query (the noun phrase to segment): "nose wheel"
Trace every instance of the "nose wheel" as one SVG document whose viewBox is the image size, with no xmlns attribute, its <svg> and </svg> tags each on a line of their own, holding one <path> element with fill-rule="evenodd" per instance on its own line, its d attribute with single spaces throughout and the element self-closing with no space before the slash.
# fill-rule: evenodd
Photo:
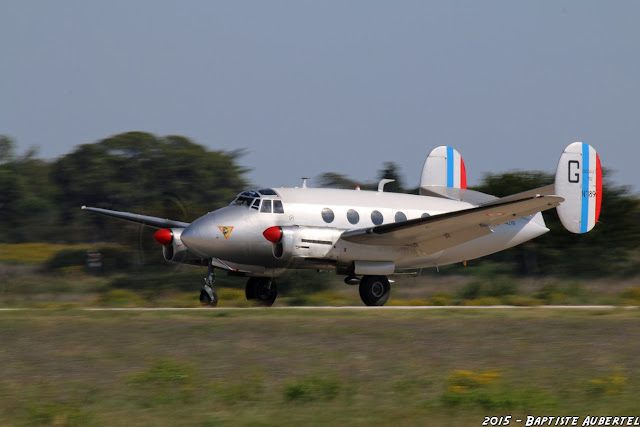
<svg viewBox="0 0 640 427">
<path fill-rule="evenodd" d="M 200 294 L 200 301 L 203 305 L 215 307 L 218 302 L 218 295 L 216 291 L 208 285 L 205 281 L 201 289 Z"/>
<path fill-rule="evenodd" d="M 208 277 L 204 278 L 204 282 L 201 289 L 200 294 L 200 301 L 203 306 L 209 306 L 213 307 L 217 306 L 218 300 L 218 295 L 216 291 L 213 287 L 213 283 L 215 282 L 215 272 L 211 264 L 209 264 Z"/>
</svg>

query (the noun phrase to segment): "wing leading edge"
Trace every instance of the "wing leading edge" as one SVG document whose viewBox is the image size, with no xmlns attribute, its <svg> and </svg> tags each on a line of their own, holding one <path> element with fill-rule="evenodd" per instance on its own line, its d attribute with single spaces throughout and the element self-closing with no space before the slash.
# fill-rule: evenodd
<svg viewBox="0 0 640 427">
<path fill-rule="evenodd" d="M 491 226 L 495 226 L 558 206 L 565 199 L 557 196 L 538 196 L 514 200 L 457 211 L 396 223 L 386 224 L 370 228 L 348 231 L 342 234 L 341 238 L 345 241 L 362 244 L 385 246 L 412 246 L 426 254 L 433 253 L 492 233 Z"/>
<path fill-rule="evenodd" d="M 190 224 L 185 222 L 177 221 L 155 217 L 125 212 L 115 211 L 99 208 L 82 206 L 82 209 L 85 210 L 107 216 L 155 228 L 185 228 Z"/>
</svg>

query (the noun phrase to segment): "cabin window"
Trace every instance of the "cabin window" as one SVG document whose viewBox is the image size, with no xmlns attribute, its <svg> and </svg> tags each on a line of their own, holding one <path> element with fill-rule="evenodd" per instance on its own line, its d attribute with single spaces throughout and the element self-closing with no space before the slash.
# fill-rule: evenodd
<svg viewBox="0 0 640 427">
<path fill-rule="evenodd" d="M 355 225 L 356 224 L 359 222 L 359 215 L 357 211 L 353 209 L 349 209 L 347 212 L 347 218 L 350 223 Z"/>
<path fill-rule="evenodd" d="M 407 219 L 406 215 L 402 212 L 398 211 L 395 215 L 395 222 L 399 222 L 406 221 Z"/>
<path fill-rule="evenodd" d="M 280 214 L 284 214 L 284 210 L 282 202 L 279 200 L 273 200 L 273 213 Z"/>
<path fill-rule="evenodd" d="M 272 201 L 270 200 L 263 200 L 261 209 L 260 211 L 264 213 L 271 213 L 272 211 Z"/>
<path fill-rule="evenodd" d="M 426 218 L 432 216 L 428 213 L 423 213 L 421 216 L 421 218 Z"/>
<path fill-rule="evenodd" d="M 371 220 L 375 225 L 379 225 L 383 223 L 383 216 L 379 211 L 375 210 L 371 213 Z"/>
<path fill-rule="evenodd" d="M 335 217 L 334 212 L 329 208 L 324 208 L 321 213 L 321 215 L 323 219 L 326 223 L 332 223 Z"/>
</svg>

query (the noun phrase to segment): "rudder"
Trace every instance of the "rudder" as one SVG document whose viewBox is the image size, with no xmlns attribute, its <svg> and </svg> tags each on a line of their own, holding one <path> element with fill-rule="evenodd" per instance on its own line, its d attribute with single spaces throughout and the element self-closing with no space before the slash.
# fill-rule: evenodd
<svg viewBox="0 0 640 427">
<path fill-rule="evenodd" d="M 568 231 L 579 234 L 588 232 L 594 227 L 598 220 L 600 213 L 602 197 L 602 173 L 599 155 L 593 147 L 583 142 L 575 142 L 566 147 L 560 158 L 555 177 L 555 193 L 566 200 L 556 209 L 562 224 Z"/>
<path fill-rule="evenodd" d="M 458 151 L 448 146 L 439 146 L 431 151 L 424 163 L 420 183 L 420 187 L 435 186 L 440 186 L 450 188 L 467 189 L 466 170 L 463 159 Z"/>
</svg>

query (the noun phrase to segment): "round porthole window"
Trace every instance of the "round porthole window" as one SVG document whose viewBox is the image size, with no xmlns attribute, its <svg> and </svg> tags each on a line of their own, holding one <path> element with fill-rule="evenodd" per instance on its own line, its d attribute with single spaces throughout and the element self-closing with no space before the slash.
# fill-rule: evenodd
<svg viewBox="0 0 640 427">
<path fill-rule="evenodd" d="M 399 222 L 406 221 L 407 219 L 406 215 L 402 212 L 398 211 L 395 215 L 395 222 Z"/>
<path fill-rule="evenodd" d="M 375 210 L 371 213 L 371 220 L 375 225 L 379 225 L 383 223 L 383 216 L 379 211 Z"/>
<path fill-rule="evenodd" d="M 421 216 L 421 218 L 426 218 L 432 216 L 428 213 L 423 213 Z"/>
<path fill-rule="evenodd" d="M 329 208 L 324 208 L 321 213 L 323 220 L 327 223 L 332 223 L 335 217 L 334 212 Z"/>
<path fill-rule="evenodd" d="M 358 212 L 353 209 L 349 209 L 347 212 L 347 217 L 348 221 L 352 224 L 357 224 L 359 221 L 359 216 Z"/>
</svg>

